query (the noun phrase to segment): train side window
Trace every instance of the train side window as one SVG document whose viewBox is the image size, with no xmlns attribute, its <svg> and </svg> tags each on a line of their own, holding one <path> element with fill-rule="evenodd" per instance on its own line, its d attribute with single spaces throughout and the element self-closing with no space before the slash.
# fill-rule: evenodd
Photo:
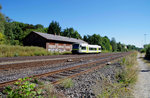
<svg viewBox="0 0 150 98">
<path fill-rule="evenodd" d="M 89 48 L 89 50 L 92 50 L 92 48 Z"/>
<path fill-rule="evenodd" d="M 101 48 L 98 49 L 101 50 Z"/>
<path fill-rule="evenodd" d="M 86 47 L 81 47 L 82 50 L 86 50 Z"/>
<path fill-rule="evenodd" d="M 98 50 L 95 48 L 89 48 L 89 50 Z"/>
</svg>

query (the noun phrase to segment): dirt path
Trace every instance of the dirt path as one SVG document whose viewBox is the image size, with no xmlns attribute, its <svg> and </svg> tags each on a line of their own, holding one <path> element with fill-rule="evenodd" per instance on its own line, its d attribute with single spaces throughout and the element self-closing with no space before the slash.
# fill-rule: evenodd
<svg viewBox="0 0 150 98">
<path fill-rule="evenodd" d="M 137 61 L 138 60 L 139 71 L 137 83 L 136 82 L 134 94 L 135 98 L 150 98 L 150 65 L 147 64 L 149 63 L 145 63 L 142 59 L 141 57 L 143 57 L 143 56 L 139 54 L 138 57 Z"/>
</svg>

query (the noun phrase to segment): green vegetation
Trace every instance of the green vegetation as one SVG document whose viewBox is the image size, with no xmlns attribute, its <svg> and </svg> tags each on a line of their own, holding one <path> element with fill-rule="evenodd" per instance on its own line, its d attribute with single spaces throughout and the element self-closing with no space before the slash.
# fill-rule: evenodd
<svg viewBox="0 0 150 98">
<path fill-rule="evenodd" d="M 61 86 L 65 88 L 69 88 L 73 87 L 74 83 L 73 83 L 72 79 L 68 78 L 70 79 L 65 79 L 61 84 Z"/>
<path fill-rule="evenodd" d="M 4 45 L 0 45 L 0 49 L 1 53 L 0 51 L 0 57 L 10 57 L 25 56 L 41 56 L 48 55 L 52 55 L 52 53 L 47 51 L 43 48 L 37 47 L 30 47 L 16 46 Z"/>
<path fill-rule="evenodd" d="M 104 83 L 103 88 L 101 92 L 97 97 L 100 98 L 115 98 L 113 97 L 117 98 L 120 97 L 118 98 L 125 97 L 130 97 L 132 96 L 131 91 L 132 93 L 132 87 L 135 83 L 137 79 L 137 68 L 136 66 L 137 62 L 136 60 L 137 54 L 135 51 L 134 53 L 122 59 L 121 62 L 120 62 L 123 68 L 123 70 L 121 71 L 116 75 L 117 83 L 111 83 L 106 79 L 104 79 L 103 83 L 103 85 Z"/>
<path fill-rule="evenodd" d="M 42 83 L 37 80 L 38 79 L 30 78 L 27 77 L 22 79 L 21 78 L 17 80 L 19 81 L 13 84 L 15 85 L 13 85 L 5 87 L 4 91 L 3 89 L 3 92 L 6 96 L 6 98 L 64 98 L 64 95 L 60 93 L 56 92 L 54 86 L 50 83 Z"/>
<path fill-rule="evenodd" d="M 48 28 L 48 32 L 46 33 L 52 34 L 61 35 L 61 27 L 60 27 L 58 22 L 54 21 L 52 21 L 49 26 Z"/>
<path fill-rule="evenodd" d="M 145 57 L 146 59 L 150 59 L 150 46 L 148 46 L 147 50 L 146 48 L 146 53 Z"/>
<path fill-rule="evenodd" d="M 144 47 L 141 51 L 141 53 L 146 53 L 145 58 L 146 59 L 150 60 L 150 44 L 146 44 L 145 46 L 144 44 Z"/>
<path fill-rule="evenodd" d="M 102 38 L 99 34 L 97 35 L 98 34 L 93 34 L 91 37 L 90 35 L 84 36 L 83 40 L 89 43 L 89 44 L 93 44 L 102 46 L 102 48 L 103 50 L 112 51 L 112 46 L 110 45 L 110 41 L 107 36 L 103 37 Z"/>
<path fill-rule="evenodd" d="M 38 88 L 36 88 L 36 85 L 34 83 L 28 82 L 32 79 L 30 78 L 22 78 L 24 79 L 19 79 L 19 81 L 14 84 L 17 86 L 11 87 L 9 86 L 5 88 L 4 93 L 6 93 L 8 98 L 30 98 L 28 97 L 32 98 L 36 96 L 41 94 L 42 93 L 42 89 Z"/>
<path fill-rule="evenodd" d="M 18 46 L 4 45 L 0 45 L 0 57 L 10 57 L 25 56 L 40 56 L 53 55 L 68 54 L 72 53 L 70 52 L 64 52 L 62 53 L 56 52 L 52 53 L 54 52 L 49 52 L 43 48 L 39 47 L 35 47 L 31 46 L 33 47 L 25 46 L 27 47 L 22 46 Z"/>
<path fill-rule="evenodd" d="M 122 72 L 118 72 L 120 73 L 116 76 L 118 80 L 118 82 L 122 82 L 123 83 L 127 86 L 131 84 L 134 84 L 136 81 L 136 77 L 137 67 L 135 66 L 137 63 L 136 56 L 137 58 L 137 53 L 135 53 L 131 54 L 131 55 L 126 57 L 122 59 L 121 63 L 123 67 L 125 67 Z"/>
<path fill-rule="evenodd" d="M 4 34 L 5 27 L 4 26 L 5 21 L 5 17 L 1 12 L 2 6 L 0 4 L 0 33 Z"/>
<path fill-rule="evenodd" d="M 112 47 L 112 51 L 115 52 L 117 51 L 117 44 L 115 38 L 112 38 L 111 42 L 110 42 Z"/>
<path fill-rule="evenodd" d="M 143 53 L 147 53 L 145 55 L 145 59 L 146 59 L 150 60 L 150 44 L 145 44 L 143 50 L 142 48 L 140 52 Z"/>
<path fill-rule="evenodd" d="M 90 35 L 85 36 L 84 34 L 83 40 L 89 43 L 90 44 L 94 44 L 102 46 L 102 50 L 104 51 L 113 52 L 122 52 L 134 50 L 138 50 L 140 48 L 138 48 L 133 45 L 129 45 L 121 44 L 119 41 L 118 44 L 115 40 L 115 38 L 111 38 L 113 39 L 111 41 L 107 36 L 103 37 L 102 37 L 98 34 L 94 34 L 90 36 Z"/>
<path fill-rule="evenodd" d="M 82 39 L 81 35 L 77 32 L 79 31 L 77 31 L 72 28 L 68 28 L 64 29 L 63 33 L 60 35 L 64 36 L 74 38 Z"/>
</svg>

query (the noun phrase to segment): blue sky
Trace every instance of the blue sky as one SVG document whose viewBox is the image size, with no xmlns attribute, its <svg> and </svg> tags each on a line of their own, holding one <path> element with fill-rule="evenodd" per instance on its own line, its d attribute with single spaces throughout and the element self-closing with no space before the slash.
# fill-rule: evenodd
<svg viewBox="0 0 150 98">
<path fill-rule="evenodd" d="M 150 44 L 150 0 L 0 0 L 0 4 L 3 6 L 2 13 L 3 13 L 7 16 L 16 21 L 32 24 L 41 24 L 45 26 L 47 28 L 52 20 L 60 22 L 59 23 L 63 30 L 67 27 L 72 27 L 79 32 L 82 36 L 87 34 L 91 35 L 95 33 L 100 35 L 103 36 L 107 36 L 111 39 L 113 37 L 115 38 L 117 42 L 121 41 L 119 42 L 126 44 L 132 44 L 137 46 L 140 47 L 145 43 L 144 34 L 148 34 L 146 37 L 146 42 Z"/>
</svg>

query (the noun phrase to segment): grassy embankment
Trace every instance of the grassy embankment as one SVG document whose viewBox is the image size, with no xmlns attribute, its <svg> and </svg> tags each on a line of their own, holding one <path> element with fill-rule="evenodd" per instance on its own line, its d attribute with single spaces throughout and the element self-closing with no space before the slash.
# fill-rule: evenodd
<svg viewBox="0 0 150 98">
<path fill-rule="evenodd" d="M 122 67 L 122 71 L 118 72 L 118 74 L 116 76 L 117 81 L 116 83 L 112 83 L 108 82 L 107 78 L 105 81 L 104 79 L 104 83 L 102 93 L 97 96 L 99 98 L 107 98 L 111 97 L 109 98 L 113 97 L 117 98 L 120 97 L 118 98 L 123 97 L 132 97 L 132 88 L 135 83 L 136 83 L 137 77 L 137 59 L 136 61 L 137 53 L 135 52 L 130 55 L 123 58 L 122 59 L 120 62 Z"/>
<path fill-rule="evenodd" d="M 62 53 L 56 52 L 49 52 L 45 49 L 40 47 L 36 47 L 30 46 L 32 47 L 27 46 L 23 47 L 25 46 L 16 46 L 4 45 L 0 45 L 0 57 L 10 57 L 25 56 L 41 56 L 52 55 L 67 54 L 72 53 L 70 52 L 66 52 Z"/>
</svg>

